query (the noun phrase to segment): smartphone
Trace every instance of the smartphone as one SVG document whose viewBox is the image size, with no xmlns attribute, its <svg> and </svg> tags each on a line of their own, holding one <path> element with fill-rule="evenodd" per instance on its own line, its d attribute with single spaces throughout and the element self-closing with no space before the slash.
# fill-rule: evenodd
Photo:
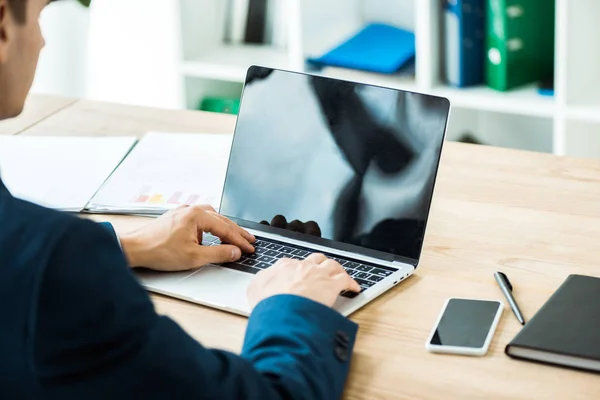
<svg viewBox="0 0 600 400">
<path fill-rule="evenodd" d="M 426 349 L 432 352 L 482 356 L 486 354 L 498 324 L 504 307 L 501 301 L 455 298 L 450 298 L 446 302 L 430 335 L 426 344 Z"/>
</svg>

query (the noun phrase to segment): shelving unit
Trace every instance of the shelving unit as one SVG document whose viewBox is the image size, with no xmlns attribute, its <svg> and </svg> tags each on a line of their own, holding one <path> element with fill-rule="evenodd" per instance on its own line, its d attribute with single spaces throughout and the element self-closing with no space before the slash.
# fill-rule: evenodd
<svg viewBox="0 0 600 400">
<path fill-rule="evenodd" d="M 185 76 L 205 78 L 210 78 L 240 83 L 244 81 L 248 65 L 255 64 L 262 64 L 285 69 L 289 68 L 288 55 L 285 50 L 268 48 L 268 46 L 253 45 L 224 45 L 213 49 L 200 57 L 182 62 L 182 72 Z"/>
<path fill-rule="evenodd" d="M 230 45 L 222 41 L 225 16 L 225 2 L 221 0 L 173 0 L 179 2 L 183 51 L 180 72 L 186 97 L 183 102 L 187 107 L 195 107 L 202 96 L 210 95 L 236 96 L 241 92 L 247 66 L 257 64 L 305 72 L 305 59 L 322 53 L 355 32 L 368 22 L 386 22 L 415 31 L 417 41 L 416 76 L 389 76 L 336 68 L 326 68 L 318 73 L 328 76 L 449 97 L 453 106 L 450 139 L 458 138 L 461 132 L 472 132 L 485 143 L 562 154 L 600 158 L 600 124 L 600 47 L 593 44 L 593 38 L 600 37 L 600 25 L 596 21 L 600 14 L 600 2 L 596 0 L 556 0 L 555 96 L 549 97 L 538 94 L 534 84 L 503 93 L 495 91 L 484 86 L 465 89 L 456 89 L 445 84 L 441 76 L 442 32 L 441 1 L 435 0 L 273 0 L 286 9 L 281 15 L 287 28 L 287 46 L 283 48 L 271 46 Z"/>
<path fill-rule="evenodd" d="M 600 124 L 600 106 L 588 105 L 590 106 L 572 106 L 567 109 L 567 118 L 571 120 L 577 121 L 581 121 L 594 122 Z"/>
<path fill-rule="evenodd" d="M 554 97 L 542 96 L 538 94 L 534 85 L 528 85 L 505 93 L 497 92 L 486 87 L 480 86 L 461 89 L 450 87 L 446 85 L 439 85 L 432 88 L 427 92 L 437 95 L 450 98 L 454 107 L 518 115 L 548 117 L 552 117 L 555 113 L 557 109 Z"/>
<path fill-rule="evenodd" d="M 587 122 L 578 120 L 568 119 L 566 123 L 566 129 L 569 133 L 566 138 L 565 145 L 566 153 L 570 155 L 581 157 L 598 157 L 598 149 L 600 149 L 600 123 L 596 122 Z"/>
</svg>

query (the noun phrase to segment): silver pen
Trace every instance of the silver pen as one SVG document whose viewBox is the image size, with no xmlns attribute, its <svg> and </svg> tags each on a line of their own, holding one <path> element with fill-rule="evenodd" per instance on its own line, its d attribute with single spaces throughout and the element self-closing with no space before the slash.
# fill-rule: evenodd
<svg viewBox="0 0 600 400">
<path fill-rule="evenodd" d="M 495 272 L 494 276 L 501 290 L 508 301 L 510 306 L 518 321 L 523 325 L 525 325 L 525 321 L 523 316 L 516 302 L 512 293 L 513 288 L 509 281 L 507 276 L 501 272 Z"/>
</svg>

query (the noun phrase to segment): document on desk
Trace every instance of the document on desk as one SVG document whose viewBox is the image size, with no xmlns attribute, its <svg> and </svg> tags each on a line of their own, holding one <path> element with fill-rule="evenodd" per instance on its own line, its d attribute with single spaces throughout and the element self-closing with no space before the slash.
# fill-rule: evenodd
<svg viewBox="0 0 600 400">
<path fill-rule="evenodd" d="M 189 134 L 150 132 L 141 140 L 88 204 L 86 211 L 94 213 L 102 213 L 158 215 L 182 205 L 208 204 L 218 209 L 220 203 L 233 135 L 219 134 Z"/>
<path fill-rule="evenodd" d="M 132 137 L 97 138 L 93 137 L 67 137 L 23 136 L 0 136 L 0 173 L 6 186 L 14 196 L 43 206 L 64 211 L 78 212 L 82 210 L 100 187 L 136 143 L 136 138 Z"/>
</svg>

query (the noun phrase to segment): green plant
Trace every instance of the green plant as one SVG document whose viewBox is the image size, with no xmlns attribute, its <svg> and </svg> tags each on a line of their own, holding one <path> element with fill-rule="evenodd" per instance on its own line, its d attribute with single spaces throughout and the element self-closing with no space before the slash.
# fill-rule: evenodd
<svg viewBox="0 0 600 400">
<path fill-rule="evenodd" d="M 77 1 L 85 7 L 89 7 L 91 3 L 92 0 L 79 0 Z"/>
</svg>

